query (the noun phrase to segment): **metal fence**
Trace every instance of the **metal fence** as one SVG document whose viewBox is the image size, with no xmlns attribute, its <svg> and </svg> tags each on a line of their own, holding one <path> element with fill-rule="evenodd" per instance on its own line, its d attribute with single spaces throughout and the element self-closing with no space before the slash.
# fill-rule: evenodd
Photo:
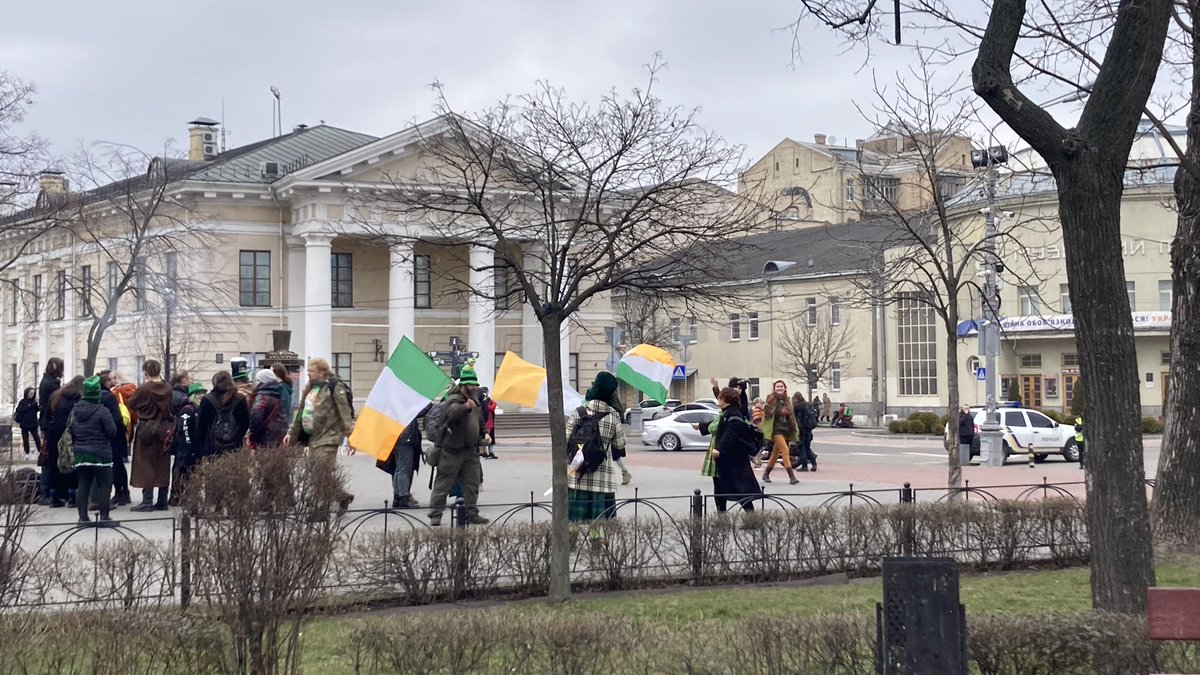
<svg viewBox="0 0 1200 675">
<path fill-rule="evenodd" d="M 627 588 L 676 583 L 708 584 L 742 580 L 773 580 L 839 572 L 862 574 L 875 570 L 886 555 L 948 555 L 975 567 L 1010 567 L 1036 563 L 1070 564 L 1087 558 L 1082 482 L 1032 484 L 890 489 L 782 493 L 750 497 L 754 513 L 745 513 L 731 500 L 729 513 L 717 513 L 714 496 L 697 490 L 687 495 L 626 498 L 616 502 L 608 518 L 571 527 L 571 571 L 573 583 L 582 587 Z M 342 514 L 264 514 L 258 527 L 312 526 L 332 528 L 336 544 L 332 562 L 319 587 L 330 600 L 381 598 L 408 605 L 469 597 L 543 593 L 548 583 L 550 503 L 531 496 L 529 502 L 480 505 L 480 510 L 492 516 L 490 525 L 466 527 L 466 505 L 451 506 L 450 527 L 430 528 L 425 509 L 356 509 Z M 190 548 L 206 537 L 220 536 L 221 522 L 185 515 L 128 521 L 114 527 L 65 523 L 0 524 L 0 591 L 0 608 L 71 606 L 106 607 L 188 605 L 213 591 Z"/>
</svg>

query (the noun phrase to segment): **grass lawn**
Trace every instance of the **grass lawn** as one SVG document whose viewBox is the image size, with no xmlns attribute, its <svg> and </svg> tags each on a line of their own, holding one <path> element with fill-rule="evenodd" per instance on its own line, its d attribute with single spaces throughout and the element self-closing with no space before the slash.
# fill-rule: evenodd
<svg viewBox="0 0 1200 675">
<path fill-rule="evenodd" d="M 874 615 L 875 605 L 882 597 L 882 585 L 877 578 L 844 585 L 800 587 L 752 587 L 592 596 L 557 606 L 538 602 L 516 602 L 510 609 L 523 612 L 549 612 L 570 615 L 608 615 L 643 619 L 672 624 L 698 624 L 736 618 L 851 613 Z M 1087 612 L 1092 607 L 1088 569 L 963 576 L 961 583 L 962 600 L 969 616 L 996 614 L 1028 615 L 1049 612 Z M 313 620 L 304 632 L 305 672 L 338 674 L 352 672 L 352 659 L 345 642 L 359 618 L 336 617 Z M 1157 583 L 1161 586 L 1200 587 L 1200 557 L 1172 557 L 1157 561 Z"/>
</svg>

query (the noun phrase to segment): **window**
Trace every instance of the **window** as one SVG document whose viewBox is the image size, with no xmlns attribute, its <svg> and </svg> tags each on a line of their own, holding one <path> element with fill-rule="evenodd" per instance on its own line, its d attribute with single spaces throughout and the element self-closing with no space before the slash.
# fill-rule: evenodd
<svg viewBox="0 0 1200 675">
<path fill-rule="evenodd" d="M 1073 367 L 1078 367 L 1079 363 L 1078 354 L 1074 353 L 1064 353 L 1062 356 L 1062 365 L 1064 368 Z"/>
<path fill-rule="evenodd" d="M 1040 314 L 1040 307 L 1038 294 L 1036 288 L 1029 286 L 1018 286 L 1018 292 L 1019 310 L 1021 316 L 1034 316 Z"/>
<path fill-rule="evenodd" d="M 1173 302 L 1173 282 L 1170 280 L 1159 280 L 1158 285 L 1159 311 L 1171 311 Z"/>
<path fill-rule="evenodd" d="M 899 299 L 897 306 L 897 317 L 899 384 L 900 394 L 918 396 L 937 395 L 937 349 L 936 320 L 933 310 L 912 294 L 904 294 Z"/>
<path fill-rule="evenodd" d="M 748 388 L 747 395 L 748 399 L 752 401 L 760 396 L 761 393 L 760 388 L 760 382 L 759 378 L 748 378 Z"/>
<path fill-rule="evenodd" d="M 757 312 L 752 312 L 747 315 L 749 326 L 749 340 L 759 340 L 759 321 Z"/>
<path fill-rule="evenodd" d="M 841 390 L 841 366 L 840 362 L 832 362 L 830 368 L 830 384 L 832 391 L 836 392 Z"/>
<path fill-rule="evenodd" d="M 148 292 L 147 283 L 147 276 L 145 263 L 141 261 L 134 261 L 135 289 L 134 288 L 135 307 L 135 311 L 144 311 L 147 306 L 147 296 Z M 104 300 L 106 305 L 112 302 L 112 296 Z"/>
<path fill-rule="evenodd" d="M 673 318 L 671 321 L 671 331 L 672 341 L 676 343 L 681 342 L 681 333 L 682 319 L 678 318 Z"/>
<path fill-rule="evenodd" d="M 80 300 L 80 313 L 82 317 L 87 318 L 93 316 L 93 307 L 92 294 L 93 286 L 92 269 L 90 265 L 86 265 L 81 268 L 81 286 L 79 290 Z"/>
<path fill-rule="evenodd" d="M 1126 287 L 1128 300 L 1131 311 L 1136 311 L 1136 304 L 1135 281 L 1126 281 Z"/>
<path fill-rule="evenodd" d="M 886 176 L 872 176 L 866 178 L 864 182 L 864 186 L 867 192 L 867 196 L 869 200 L 876 203 L 881 206 L 895 204 L 897 201 L 899 190 L 899 178 Z"/>
<path fill-rule="evenodd" d="M 242 250 L 240 254 L 239 287 L 240 305 L 244 307 L 271 307 L 270 284 L 270 251 L 252 251 Z"/>
<path fill-rule="evenodd" d="M 692 345 L 698 342 L 698 323 L 695 316 L 688 316 L 688 331 L 689 341 Z"/>
<path fill-rule="evenodd" d="M 577 390 L 579 389 L 579 353 L 571 353 L 569 356 L 569 377 L 571 385 Z"/>
<path fill-rule="evenodd" d="M 54 317 L 57 321 L 65 318 L 66 308 L 66 271 L 58 271 L 56 277 L 56 287 L 55 291 L 56 295 Z"/>
<path fill-rule="evenodd" d="M 741 339 L 741 333 L 740 314 L 729 314 L 730 326 L 730 341 L 736 341 Z"/>
<path fill-rule="evenodd" d="M 850 203 L 854 203 L 856 199 L 855 192 L 855 178 L 847 178 L 845 182 L 845 200 Z"/>
<path fill-rule="evenodd" d="M 1018 427 L 1023 428 L 1029 426 L 1022 411 L 1013 411 L 1009 410 L 1004 412 L 1004 418 L 1003 425 L 1010 427 Z"/>
<path fill-rule="evenodd" d="M 782 214 L 782 218 L 786 220 L 800 220 L 800 213 L 798 207 L 793 206 L 786 209 Z"/>
<path fill-rule="evenodd" d="M 493 271 L 494 281 L 494 293 L 495 299 L 494 306 L 496 310 L 506 310 L 511 309 L 515 289 L 516 281 L 511 266 L 499 262 Z"/>
<path fill-rule="evenodd" d="M 19 388 L 18 377 L 18 365 L 14 363 L 15 364 L 10 364 L 10 387 L 11 399 L 15 401 L 19 398 L 18 394 Z M 35 371 L 33 381 L 34 385 L 40 382 L 39 378 L 40 374 Z"/>
<path fill-rule="evenodd" d="M 13 281 L 11 289 L 11 303 L 9 321 L 10 319 L 10 325 L 15 326 L 17 325 L 17 321 L 20 290 L 20 281 L 18 279 Z"/>
<path fill-rule="evenodd" d="M 830 321 L 831 325 L 836 326 L 840 325 L 840 300 L 835 297 L 829 297 L 829 303 Z"/>
<path fill-rule="evenodd" d="M 1049 417 L 1037 412 L 1028 412 L 1028 418 L 1031 426 L 1035 428 L 1054 428 L 1054 423 Z"/>
<path fill-rule="evenodd" d="M 32 315 L 32 319 L 36 321 L 40 319 L 40 305 L 42 297 L 43 285 L 43 277 L 40 273 L 33 276 L 32 303 L 31 309 Z"/>
<path fill-rule="evenodd" d="M 107 371 L 114 372 L 118 370 L 118 358 L 112 357 L 107 359 Z"/>
<path fill-rule="evenodd" d="M 1063 314 L 1072 314 L 1072 307 L 1069 292 L 1069 285 L 1064 283 L 1065 284 L 1060 284 L 1060 301 Z"/>
<path fill-rule="evenodd" d="M 333 353 L 333 363 L 331 364 L 334 372 L 337 377 L 349 386 L 352 381 L 352 353 Z"/>
<path fill-rule="evenodd" d="M 415 288 L 414 290 L 415 308 L 431 308 L 431 257 L 424 255 L 416 255 L 414 261 L 414 278 Z"/>
<path fill-rule="evenodd" d="M 806 298 L 805 323 L 808 326 L 815 326 L 817 323 L 817 299 L 814 297 Z"/>
<path fill-rule="evenodd" d="M 352 253 L 331 253 L 331 306 L 337 308 L 353 308 L 353 286 Z"/>
<path fill-rule="evenodd" d="M 116 262 L 110 261 L 106 267 L 106 296 L 109 302 L 116 297 L 118 282 L 118 266 Z"/>
<path fill-rule="evenodd" d="M 164 265 L 167 288 L 172 290 L 176 289 L 178 277 L 178 258 L 177 253 L 172 251 L 165 254 L 164 259 Z"/>
<path fill-rule="evenodd" d="M 1042 359 L 1040 354 L 1024 354 L 1020 356 L 1021 368 L 1040 368 L 1042 365 Z"/>
<path fill-rule="evenodd" d="M 1171 363 L 1171 352 L 1161 352 L 1161 365 L 1165 366 L 1169 366 Z"/>
<path fill-rule="evenodd" d="M 144 377 L 143 368 L 145 361 L 145 356 L 135 356 L 135 372 L 136 384 L 142 384 Z"/>
<path fill-rule="evenodd" d="M 940 175 L 937 180 L 937 184 L 941 199 L 946 200 L 958 194 L 966 186 L 966 177 L 954 175 Z"/>
</svg>

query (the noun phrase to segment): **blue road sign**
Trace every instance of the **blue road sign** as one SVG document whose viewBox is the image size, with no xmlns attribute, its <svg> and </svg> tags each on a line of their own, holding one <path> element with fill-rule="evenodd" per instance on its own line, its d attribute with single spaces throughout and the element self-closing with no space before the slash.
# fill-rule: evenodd
<svg viewBox="0 0 1200 675">
<path fill-rule="evenodd" d="M 686 380 L 686 365 L 677 365 L 674 369 L 672 376 L 672 380 Z"/>
<path fill-rule="evenodd" d="M 976 379 L 979 381 L 986 381 L 986 367 L 980 367 L 975 371 Z"/>
</svg>

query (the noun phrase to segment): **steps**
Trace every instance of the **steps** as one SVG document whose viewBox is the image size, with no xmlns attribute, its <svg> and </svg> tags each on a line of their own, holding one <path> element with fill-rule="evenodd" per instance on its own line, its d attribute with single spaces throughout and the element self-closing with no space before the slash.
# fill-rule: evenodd
<svg viewBox="0 0 1200 675">
<path fill-rule="evenodd" d="M 538 436 L 550 436 L 549 421 L 548 413 L 518 412 L 496 415 L 496 435 L 503 443 L 503 439 L 508 438 Z"/>
</svg>

